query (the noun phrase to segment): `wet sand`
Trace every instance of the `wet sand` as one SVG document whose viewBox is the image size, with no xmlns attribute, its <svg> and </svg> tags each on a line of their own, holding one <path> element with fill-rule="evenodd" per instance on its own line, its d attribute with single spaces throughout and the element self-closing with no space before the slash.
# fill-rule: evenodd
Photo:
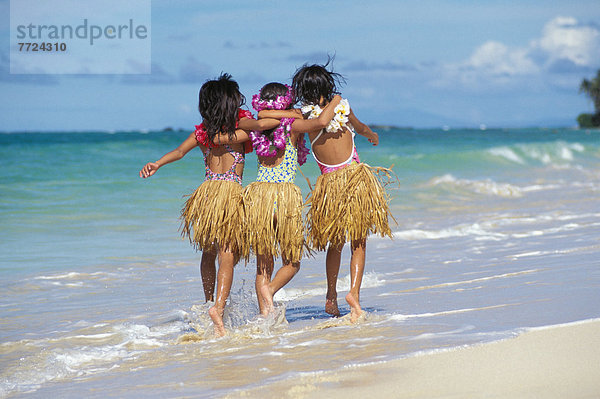
<svg viewBox="0 0 600 399">
<path fill-rule="evenodd" d="M 509 399 L 532 398 L 600 398 L 600 320 L 596 320 L 531 330 L 513 338 L 486 344 L 452 349 L 386 362 L 357 367 L 348 367 L 339 371 L 316 372 L 266 385 L 251 391 L 238 392 L 228 397 L 242 397 L 341 398 L 504 398 Z"/>
</svg>

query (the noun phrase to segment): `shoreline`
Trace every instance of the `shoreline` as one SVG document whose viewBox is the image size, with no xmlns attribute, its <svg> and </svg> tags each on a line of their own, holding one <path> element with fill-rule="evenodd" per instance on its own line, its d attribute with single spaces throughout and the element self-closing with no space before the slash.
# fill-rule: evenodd
<svg viewBox="0 0 600 399">
<path fill-rule="evenodd" d="M 230 393 L 226 398 L 247 397 L 276 397 L 348 399 L 369 397 L 402 398 L 504 398 L 508 399 L 523 398 L 588 398 L 600 396 L 600 319 L 591 319 L 572 323 L 526 329 L 515 337 L 492 342 L 416 354 L 409 357 L 359 366 L 348 366 L 340 370 L 311 373 L 293 377 L 249 390 Z"/>
</svg>

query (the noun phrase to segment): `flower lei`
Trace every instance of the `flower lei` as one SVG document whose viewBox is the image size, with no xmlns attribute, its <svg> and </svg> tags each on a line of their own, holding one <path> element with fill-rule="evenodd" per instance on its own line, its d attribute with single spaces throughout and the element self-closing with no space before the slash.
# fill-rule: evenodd
<svg viewBox="0 0 600 399">
<path fill-rule="evenodd" d="M 209 140 L 207 131 L 203 122 L 199 125 L 195 125 L 195 129 L 194 133 L 197 141 L 204 146 L 210 148 L 214 148 L 219 146 L 213 143 L 213 141 Z M 238 117 L 236 123 L 236 129 L 238 126 L 240 118 L 244 118 L 255 119 L 249 110 L 238 109 Z M 245 142 L 244 149 L 246 153 L 252 152 L 252 147 L 249 142 Z"/>
<path fill-rule="evenodd" d="M 286 139 L 289 135 L 294 118 L 282 118 L 278 127 L 273 131 L 273 141 L 270 140 L 259 131 L 252 131 L 250 134 L 252 144 L 256 151 L 257 155 L 271 157 L 276 156 L 278 150 L 284 149 L 286 145 Z"/>
<path fill-rule="evenodd" d="M 346 126 L 350 125 L 348 121 L 349 121 L 348 116 L 350 112 L 350 108 L 349 103 L 347 99 L 342 99 L 338 105 L 334 109 L 334 116 L 327 126 L 325 130 L 329 133 L 335 132 Z M 303 106 L 301 110 L 303 114 L 308 114 L 308 119 L 316 118 L 322 113 L 323 109 L 319 105 L 309 104 Z"/>
<path fill-rule="evenodd" d="M 253 95 L 252 100 L 252 105 L 254 109 L 258 112 L 265 109 L 271 109 L 282 110 L 286 109 L 293 103 L 294 99 L 294 91 L 289 85 L 285 85 L 287 91 L 284 96 L 277 96 L 275 100 L 261 100 L 262 89 L 258 94 Z"/>
<path fill-rule="evenodd" d="M 302 134 L 299 138 L 297 144 L 297 157 L 299 165 L 303 165 L 306 161 L 307 160 L 307 156 L 310 152 L 306 145 L 304 134 Z"/>
<path fill-rule="evenodd" d="M 255 149 L 258 156 L 273 157 L 277 155 L 277 151 L 285 148 L 286 142 L 286 138 L 291 134 L 291 126 L 295 118 L 282 118 L 279 125 L 273 132 L 273 142 L 259 131 L 252 131 L 250 134 L 252 145 Z M 287 92 L 285 96 L 279 96 L 274 100 L 264 100 L 260 99 L 261 93 L 253 95 L 252 100 L 252 106 L 258 112 L 265 109 L 273 109 L 282 110 L 286 109 L 293 103 L 294 99 L 293 89 L 286 84 Z M 309 151 L 305 144 L 304 134 L 298 139 L 297 146 L 297 150 L 298 164 L 303 165 L 306 161 Z"/>
</svg>

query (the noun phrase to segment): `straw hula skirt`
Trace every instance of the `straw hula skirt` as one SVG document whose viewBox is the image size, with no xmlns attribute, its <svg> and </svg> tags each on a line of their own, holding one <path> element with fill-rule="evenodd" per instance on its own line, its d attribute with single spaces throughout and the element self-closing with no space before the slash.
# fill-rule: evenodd
<svg viewBox="0 0 600 399">
<path fill-rule="evenodd" d="M 304 230 L 302 220 L 303 203 L 300 188 L 293 183 L 253 182 L 246 187 L 243 193 L 243 200 L 245 216 L 245 223 L 248 229 L 248 243 L 254 255 L 263 255 L 276 257 L 280 256 L 287 261 L 299 262 L 303 255 L 304 249 Z"/>
<path fill-rule="evenodd" d="M 244 212 L 241 200 L 242 186 L 238 182 L 219 180 L 205 180 L 188 198 L 181 213 L 181 229 L 182 235 L 189 238 L 190 242 L 196 249 L 204 251 L 213 251 L 217 249 L 227 249 L 243 258 L 247 258 L 249 251 L 246 238 L 246 230 L 243 223 Z"/>
<path fill-rule="evenodd" d="M 388 209 L 389 197 L 379 179 L 374 172 L 381 171 L 388 175 L 389 170 L 381 168 L 375 168 L 363 163 L 353 163 L 345 167 L 319 176 L 314 189 L 308 201 L 310 208 L 307 216 L 308 236 L 309 245 L 318 250 L 325 250 L 329 242 L 335 246 L 339 246 L 348 241 L 364 239 L 371 233 L 376 233 L 382 236 L 392 236 L 388 221 L 388 216 L 393 217 Z"/>
</svg>

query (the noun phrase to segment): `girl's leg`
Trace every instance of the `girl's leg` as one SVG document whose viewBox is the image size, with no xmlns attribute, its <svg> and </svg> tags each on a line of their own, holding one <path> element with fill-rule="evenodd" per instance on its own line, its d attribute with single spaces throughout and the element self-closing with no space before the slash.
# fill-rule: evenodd
<svg viewBox="0 0 600 399">
<path fill-rule="evenodd" d="M 342 248 L 343 250 L 343 244 L 338 246 L 334 246 L 330 244 L 327 250 L 326 262 L 327 290 L 325 312 L 336 317 L 340 317 L 337 301 L 337 281 L 340 267 Z"/>
<path fill-rule="evenodd" d="M 362 313 L 362 310 L 360 306 L 360 290 L 364 271 L 366 250 L 366 239 L 352 241 L 351 247 L 352 252 L 350 268 L 351 278 L 351 283 L 350 292 L 347 294 L 346 299 L 351 309 L 351 321 L 355 322 Z"/>
<path fill-rule="evenodd" d="M 300 268 L 300 262 L 291 262 L 284 259 L 282 262 L 282 267 L 278 270 L 273 279 L 270 283 L 264 284 L 261 288 L 261 294 L 266 306 L 267 314 L 274 309 L 273 300 L 273 296 L 296 275 Z"/>
<path fill-rule="evenodd" d="M 238 256 L 227 249 L 223 250 L 219 250 L 219 254 L 218 258 L 219 266 L 217 276 L 217 292 L 215 305 L 209 309 L 209 314 L 214 324 L 215 331 L 218 336 L 224 336 L 226 332 L 223 321 L 223 316 L 225 305 L 231 289 L 233 278 L 233 269 L 238 260 Z"/>
<path fill-rule="evenodd" d="M 259 306 L 259 310 L 262 315 L 267 315 L 272 305 L 272 298 L 271 296 L 270 304 L 263 294 L 263 287 L 268 285 L 271 281 L 271 278 L 274 266 L 274 261 L 272 256 L 262 255 L 257 255 L 257 270 L 255 283 L 255 287 Z"/>
<path fill-rule="evenodd" d="M 203 251 L 201 261 L 201 275 L 203 286 L 204 293 L 206 302 L 214 301 L 214 295 L 216 275 L 215 258 L 216 260 L 216 250 L 213 249 L 212 251 Z"/>
</svg>

